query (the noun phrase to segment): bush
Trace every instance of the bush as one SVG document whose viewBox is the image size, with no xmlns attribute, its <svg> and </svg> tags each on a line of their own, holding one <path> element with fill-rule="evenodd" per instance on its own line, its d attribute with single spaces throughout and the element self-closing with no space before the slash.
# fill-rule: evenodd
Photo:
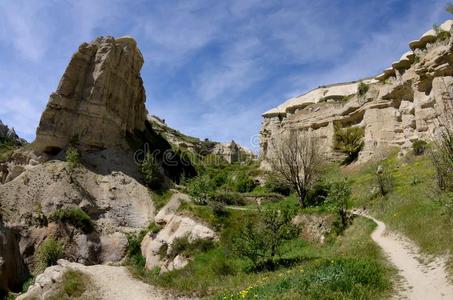
<svg viewBox="0 0 453 300">
<path fill-rule="evenodd" d="M 228 259 L 224 256 L 217 256 L 212 260 L 210 265 L 213 272 L 218 275 L 223 276 L 234 275 L 236 274 L 236 270 L 229 259 Z"/>
<path fill-rule="evenodd" d="M 427 145 L 427 143 L 423 140 L 415 140 L 412 145 L 414 155 L 423 155 L 425 152 Z"/>
<path fill-rule="evenodd" d="M 244 206 L 246 203 L 244 196 L 239 193 L 223 192 L 218 192 L 213 195 L 212 200 L 216 202 L 222 203 L 228 205 Z"/>
<path fill-rule="evenodd" d="M 50 266 L 57 264 L 58 259 L 62 258 L 64 253 L 64 247 L 62 243 L 54 238 L 53 236 L 49 236 L 48 238 L 41 243 L 38 247 L 36 251 L 36 264 L 35 273 L 38 274 L 44 271 L 44 269 Z"/>
<path fill-rule="evenodd" d="M 80 162 L 80 153 L 78 149 L 72 146 L 69 146 L 66 151 L 65 154 L 66 161 L 68 162 L 71 168 L 75 168 Z"/>
<path fill-rule="evenodd" d="M 381 196 L 385 196 L 393 190 L 393 177 L 388 170 L 383 167 L 381 166 L 383 165 L 379 165 L 375 173 L 376 185 L 377 183 L 378 190 L 381 195 Z"/>
<path fill-rule="evenodd" d="M 446 127 L 442 129 L 439 137 L 435 140 L 433 149 L 430 154 L 430 157 L 436 171 L 437 184 L 440 189 L 444 191 L 453 191 L 453 129 Z"/>
<path fill-rule="evenodd" d="M 363 82 L 360 82 L 358 86 L 357 91 L 358 95 L 361 96 L 365 95 L 368 91 L 369 89 L 369 85 Z"/>
<path fill-rule="evenodd" d="M 214 247 L 214 243 L 212 240 L 202 239 L 197 239 L 190 242 L 187 235 L 184 237 L 178 238 L 174 240 L 170 247 L 170 250 L 167 255 L 168 258 L 172 259 L 179 255 L 187 256 L 193 256 L 197 252 L 206 252 Z"/>
<path fill-rule="evenodd" d="M 234 191 L 241 193 L 245 193 L 250 192 L 256 187 L 256 184 L 254 180 L 245 172 L 239 172 L 235 177 L 233 181 L 233 185 Z"/>
<path fill-rule="evenodd" d="M 144 181 L 146 185 L 152 189 L 158 190 L 162 188 L 164 183 L 165 179 L 163 175 L 159 164 L 153 156 L 149 153 L 147 153 L 143 162 L 140 166 L 140 170 L 143 176 Z"/>
<path fill-rule="evenodd" d="M 141 243 L 146 233 L 147 232 L 143 231 L 138 234 L 132 234 L 128 235 L 128 257 L 131 264 L 141 270 L 145 268 L 146 261 L 141 252 Z"/>
<path fill-rule="evenodd" d="M 358 156 L 364 145 L 363 139 L 364 135 L 364 129 L 360 127 L 351 127 L 347 128 L 336 128 L 335 131 L 334 145 L 334 149 L 339 151 L 347 155 L 347 157 L 344 162 L 346 164 L 350 163 L 357 159 Z"/>
<path fill-rule="evenodd" d="M 211 179 L 208 175 L 204 175 L 195 177 L 188 182 L 187 189 L 188 194 L 192 197 L 193 201 L 198 204 L 207 204 L 209 200 L 211 200 L 214 194 L 216 188 Z"/>
<path fill-rule="evenodd" d="M 329 183 L 321 181 L 321 182 L 317 183 L 307 194 L 306 203 L 308 207 L 319 206 L 321 206 L 325 201 L 329 193 L 330 186 Z"/>
<path fill-rule="evenodd" d="M 271 173 L 267 176 L 264 187 L 265 187 L 268 192 L 281 194 L 285 196 L 289 196 L 291 192 L 291 186 L 281 179 L 276 175 Z"/>
<path fill-rule="evenodd" d="M 337 181 L 331 183 L 329 189 L 328 195 L 326 199 L 326 203 L 328 204 L 329 208 L 333 210 L 336 214 L 336 219 L 333 223 L 333 228 L 337 235 L 342 234 L 346 228 L 350 225 L 352 219 L 350 213 L 348 212 L 349 208 L 349 204 L 351 195 L 351 184 L 345 180 Z"/>
<path fill-rule="evenodd" d="M 91 233 L 94 229 L 94 225 L 89 215 L 81 209 L 77 207 L 77 208 L 64 209 L 58 210 L 51 214 L 49 218 L 51 221 L 58 222 L 65 224 L 69 224 L 81 230 L 85 233 Z"/>
<path fill-rule="evenodd" d="M 66 294 L 70 297 L 79 297 L 85 292 L 86 288 L 86 283 L 84 279 L 84 274 L 79 271 L 71 270 L 69 270 L 64 273 L 63 278 L 63 289 Z"/>
<path fill-rule="evenodd" d="M 213 211 L 213 214 L 218 218 L 223 218 L 229 215 L 228 211 L 227 211 L 224 203 L 220 202 L 213 201 L 209 203 Z"/>
<path fill-rule="evenodd" d="M 295 214 L 294 211 L 287 208 L 280 209 L 282 210 L 272 209 L 266 210 L 259 213 L 256 220 L 251 218 L 247 219 L 242 227 L 233 239 L 233 251 L 240 257 L 248 258 L 251 261 L 253 270 L 262 269 L 272 269 L 276 267 L 276 258 L 281 255 L 282 245 L 284 242 L 296 238 L 300 229 L 291 222 Z"/>
</svg>

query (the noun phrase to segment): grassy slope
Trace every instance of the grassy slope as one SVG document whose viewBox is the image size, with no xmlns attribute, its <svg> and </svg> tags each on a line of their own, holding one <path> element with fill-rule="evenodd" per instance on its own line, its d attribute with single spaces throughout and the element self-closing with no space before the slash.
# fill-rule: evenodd
<svg viewBox="0 0 453 300">
<path fill-rule="evenodd" d="M 394 155 L 384 161 L 384 167 L 391 171 L 394 181 L 394 190 L 385 197 L 371 197 L 370 192 L 371 187 L 375 185 L 374 180 L 375 165 L 369 164 L 357 170 L 349 170 L 344 173 L 353 181 L 354 201 L 354 207 L 366 207 L 371 210 L 372 214 L 386 223 L 392 229 L 403 233 L 418 244 L 425 253 L 433 255 L 442 255 L 448 253 L 453 253 L 453 228 L 443 207 L 439 202 L 439 198 L 447 196 L 436 190 L 435 171 L 428 157 L 424 156 L 418 157 L 409 157 L 398 161 Z M 453 268 L 453 260 L 450 256 L 449 264 Z"/>
<path fill-rule="evenodd" d="M 254 211 L 245 211 L 231 210 L 229 216 L 220 220 L 214 216 L 210 207 L 204 206 L 185 206 L 182 210 L 209 223 L 212 227 L 222 228 L 222 236 L 220 244 L 207 252 L 196 254 L 193 261 L 183 270 L 169 272 L 159 276 L 156 271 L 144 271 L 142 266 L 132 266 L 133 272 L 145 281 L 188 295 L 194 294 L 215 299 L 274 299 L 278 297 L 284 299 L 304 298 L 311 299 L 385 299 L 391 288 L 390 280 L 392 272 L 382 257 L 379 249 L 371 240 L 369 236 L 374 227 L 373 223 L 364 219 L 356 219 L 345 235 L 322 247 L 318 245 L 311 245 L 301 240 L 291 240 L 284 246 L 287 250 L 283 258 L 298 262 L 288 267 L 283 267 L 273 272 L 247 272 L 248 261 L 234 256 L 229 249 L 227 236 L 235 232 L 240 225 L 239 220 L 249 217 Z M 284 204 L 297 200 L 290 197 Z"/>
</svg>

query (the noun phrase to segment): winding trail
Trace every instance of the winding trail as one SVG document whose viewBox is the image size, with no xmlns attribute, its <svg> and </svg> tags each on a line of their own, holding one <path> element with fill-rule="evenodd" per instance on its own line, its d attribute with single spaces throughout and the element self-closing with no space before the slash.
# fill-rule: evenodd
<svg viewBox="0 0 453 300">
<path fill-rule="evenodd" d="M 399 270 L 403 280 L 403 290 L 399 292 L 395 299 L 432 300 L 443 299 L 453 300 L 453 285 L 448 282 L 447 273 L 444 268 L 445 262 L 441 257 L 426 265 L 421 263 L 423 257 L 414 243 L 410 241 L 391 233 L 386 233 L 386 227 L 384 223 L 364 213 L 355 213 L 372 220 L 377 224 L 377 227 L 371 235 L 371 237 L 383 250 L 392 264 Z"/>
</svg>

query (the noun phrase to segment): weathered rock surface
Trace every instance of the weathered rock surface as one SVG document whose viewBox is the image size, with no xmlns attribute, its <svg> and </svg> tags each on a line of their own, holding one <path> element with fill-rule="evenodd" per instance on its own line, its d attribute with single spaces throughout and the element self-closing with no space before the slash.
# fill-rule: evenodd
<svg viewBox="0 0 453 300">
<path fill-rule="evenodd" d="M 146 260 L 146 268 L 151 269 L 159 267 L 163 273 L 175 269 L 180 269 L 186 266 L 189 262 L 190 258 L 179 255 L 170 259 L 166 256 L 162 257 L 162 248 L 166 249 L 165 254 L 167 255 L 171 253 L 172 245 L 176 239 L 187 238 L 190 243 L 200 239 L 211 240 L 217 240 L 218 238 L 215 232 L 207 226 L 192 218 L 178 214 L 177 210 L 181 202 L 190 200 L 186 194 L 175 193 L 165 207 L 156 215 L 155 222 L 164 226 L 157 234 L 149 233 L 145 236 L 141 244 L 141 251 Z"/>
<path fill-rule="evenodd" d="M 230 163 L 246 160 L 251 160 L 256 159 L 256 155 L 250 150 L 232 141 L 228 143 L 223 143 L 207 140 L 203 141 L 197 138 L 186 135 L 168 126 L 165 122 L 166 121 L 154 116 L 149 115 L 147 120 L 151 123 L 154 130 L 166 138 L 169 143 L 180 149 L 184 149 L 202 156 L 206 156 L 210 154 L 213 154 L 222 158 L 226 161 Z"/>
<path fill-rule="evenodd" d="M 118 38 L 106 37 L 101 37 L 88 44 L 82 44 L 72 58 L 63 76 L 55 93 L 51 94 L 47 107 L 43 114 L 38 128 L 34 145 L 35 149 L 43 152 L 56 153 L 67 146 L 71 142 L 77 142 L 81 150 L 101 149 L 126 146 L 125 136 L 129 133 L 143 129 L 147 113 L 145 106 L 145 92 L 140 72 L 144 59 L 133 38 L 129 37 Z"/>
<path fill-rule="evenodd" d="M 445 115 L 446 111 L 453 108 L 453 48 L 452 27 L 453 21 L 449 20 L 440 26 L 444 33 L 438 36 L 435 32 L 428 32 L 419 40 L 411 42 L 412 51 L 405 54 L 389 68 L 375 78 L 369 78 L 360 80 L 368 85 L 368 92 L 359 96 L 358 89 L 359 81 L 323 86 L 297 97 L 292 98 L 275 108 L 263 114 L 261 134 L 261 154 L 265 160 L 270 158 L 281 135 L 293 130 L 308 130 L 321 139 L 320 151 L 325 151 L 332 159 L 339 155 L 333 151 L 335 127 L 343 128 L 357 126 L 364 128 L 364 146 L 359 155 L 359 161 L 366 161 L 375 155 L 394 147 L 400 148 L 402 154 L 410 150 L 415 139 L 431 140 L 439 130 L 437 120 Z"/>
<path fill-rule="evenodd" d="M 0 121 L 0 144 L 7 142 L 17 146 L 20 146 L 26 144 L 27 142 L 23 139 L 18 136 L 13 128 L 10 129 L 7 125 L 3 124 L 1 120 Z"/>
<path fill-rule="evenodd" d="M 19 247 L 19 241 L 18 234 L 15 230 L 10 228 L 3 223 L 0 215 L 0 296 L 5 293 L 11 290 L 16 292 L 20 290 L 21 284 L 28 276 L 29 272 L 22 258 Z"/>
</svg>

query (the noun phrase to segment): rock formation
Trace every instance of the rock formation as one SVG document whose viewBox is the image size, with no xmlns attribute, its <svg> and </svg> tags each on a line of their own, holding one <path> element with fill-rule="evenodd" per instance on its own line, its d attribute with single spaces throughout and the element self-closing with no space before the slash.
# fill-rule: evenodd
<svg viewBox="0 0 453 300">
<path fill-rule="evenodd" d="M 179 254 L 175 257 L 168 257 L 172 250 L 173 243 L 178 239 L 183 238 L 187 238 L 190 243 L 200 239 L 209 240 L 217 240 L 218 238 L 215 232 L 207 226 L 192 218 L 178 214 L 177 211 L 181 203 L 191 201 L 187 195 L 179 193 L 175 193 L 170 200 L 159 212 L 155 218 L 155 222 L 164 227 L 157 233 L 148 233 L 144 238 L 141 244 L 141 251 L 146 260 L 146 268 L 151 269 L 156 268 L 160 268 L 161 272 L 165 272 L 185 267 L 189 262 L 189 258 Z"/>
<path fill-rule="evenodd" d="M 18 136 L 13 128 L 10 129 L 7 125 L 3 124 L 1 120 L 0 121 L 0 145 L 4 143 L 9 143 L 13 146 L 21 146 L 27 143 L 26 141 Z"/>
<path fill-rule="evenodd" d="M 76 142 L 82 150 L 102 149 L 125 146 L 125 136 L 137 129 L 143 130 L 147 113 L 145 106 L 145 92 L 140 72 L 144 59 L 133 38 L 125 37 L 115 39 L 111 37 L 101 37 L 88 44 L 82 44 L 72 58 L 61 80 L 55 93 L 51 94 L 49 101 L 40 121 L 34 145 L 35 149 L 43 152 L 56 153 L 63 149 L 71 142 Z"/>
<path fill-rule="evenodd" d="M 198 138 L 186 135 L 168 126 L 165 121 L 155 116 L 148 116 L 148 120 L 152 125 L 153 129 L 158 133 L 165 137 L 175 148 L 187 150 L 195 154 L 202 156 L 206 156 L 210 154 L 216 155 L 224 159 L 230 163 L 247 160 L 256 159 L 256 155 L 250 150 L 238 144 L 234 141 L 227 143 L 222 143 L 214 141 L 206 140 L 203 141 Z"/>
<path fill-rule="evenodd" d="M 321 139 L 320 150 L 325 152 L 333 159 L 339 156 L 334 150 L 335 132 L 338 128 L 360 127 L 364 129 L 364 146 L 359 155 L 359 161 L 366 161 L 378 153 L 397 146 L 402 154 L 411 149 L 413 142 L 418 139 L 429 140 L 439 131 L 438 119 L 443 117 L 447 111 L 452 109 L 453 95 L 453 45 L 452 30 L 453 20 L 448 20 L 435 30 L 430 30 L 418 40 L 410 43 L 411 50 L 403 55 L 399 61 L 395 62 L 381 74 L 373 78 L 368 78 L 353 82 L 322 86 L 307 93 L 290 99 L 277 107 L 264 113 L 261 133 L 261 154 L 265 160 L 270 158 L 280 135 L 296 130 L 308 130 Z M 359 93 L 359 85 L 365 88 Z"/>
</svg>

